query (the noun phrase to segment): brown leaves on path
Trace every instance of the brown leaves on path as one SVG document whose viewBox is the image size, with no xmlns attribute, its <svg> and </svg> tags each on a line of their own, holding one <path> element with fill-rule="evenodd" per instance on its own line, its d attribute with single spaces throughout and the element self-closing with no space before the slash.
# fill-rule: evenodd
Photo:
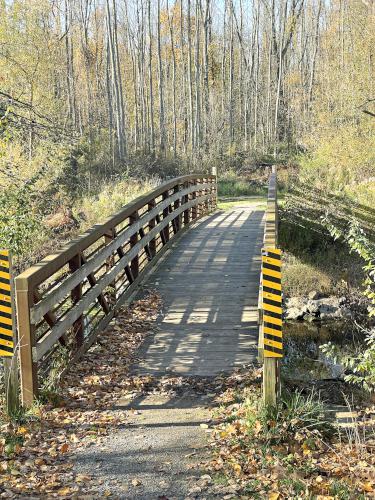
<svg viewBox="0 0 375 500">
<path fill-rule="evenodd" d="M 146 337 L 150 334 L 161 305 L 160 297 L 151 291 L 145 298 L 122 310 L 114 322 L 99 336 L 97 341 L 84 356 L 70 370 L 65 377 L 57 396 L 58 404 L 36 404 L 31 414 L 20 424 L 4 421 L 0 428 L 0 498 L 18 498 L 33 496 L 48 498 L 77 498 L 86 494 L 94 494 L 96 486 L 90 484 L 91 476 L 75 473 L 70 459 L 75 450 L 100 442 L 110 429 L 126 424 L 126 412 L 116 408 L 117 401 L 132 385 L 132 380 L 129 376 L 129 369 L 136 351 Z"/>
</svg>

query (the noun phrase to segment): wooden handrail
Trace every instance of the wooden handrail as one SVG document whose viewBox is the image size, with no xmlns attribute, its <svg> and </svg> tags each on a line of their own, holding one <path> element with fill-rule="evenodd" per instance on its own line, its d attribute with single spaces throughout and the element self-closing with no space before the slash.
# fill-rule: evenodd
<svg viewBox="0 0 375 500">
<path fill-rule="evenodd" d="M 179 177 L 162 184 L 149 193 L 138 198 L 101 224 L 97 225 L 55 253 L 23 272 L 15 279 L 20 349 L 21 383 L 23 404 L 29 406 L 37 395 L 42 371 L 48 371 L 57 349 L 66 349 L 70 362 L 77 360 L 90 346 L 98 335 L 113 318 L 119 307 L 133 295 L 151 265 L 155 265 L 177 235 L 182 234 L 192 222 L 216 208 L 216 177 L 196 174 Z"/>
</svg>

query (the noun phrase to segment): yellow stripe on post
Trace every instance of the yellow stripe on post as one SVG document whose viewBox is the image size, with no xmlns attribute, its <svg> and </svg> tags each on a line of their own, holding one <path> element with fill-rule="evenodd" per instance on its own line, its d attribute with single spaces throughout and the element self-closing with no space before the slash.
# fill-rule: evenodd
<svg viewBox="0 0 375 500">
<path fill-rule="evenodd" d="M 276 278 L 281 279 L 281 271 L 276 271 L 272 269 L 264 268 L 264 266 L 262 271 L 265 277 L 270 276 Z"/>
<path fill-rule="evenodd" d="M 281 261 L 279 259 L 275 259 L 268 256 L 262 256 L 262 262 L 265 263 L 280 267 L 281 267 Z"/>
<path fill-rule="evenodd" d="M 266 338 L 264 338 L 264 345 L 269 345 L 267 346 L 275 347 L 282 350 L 283 346 L 281 342 L 274 341 L 270 339 Z"/>
<path fill-rule="evenodd" d="M 8 314 L 12 314 L 12 310 L 10 306 L 10 302 L 9 305 L 9 307 L 7 306 L 0 305 L 0 312 L 2 312 Z"/>
<path fill-rule="evenodd" d="M 282 326 L 282 296 L 276 292 L 282 292 L 281 279 L 281 249 L 267 248 L 262 248 L 262 298 L 263 320 L 263 354 L 265 358 L 283 358 Z"/>
<path fill-rule="evenodd" d="M 282 338 L 282 331 L 271 328 L 267 326 L 264 326 L 264 334 L 267 334 L 275 336 Z"/>
<path fill-rule="evenodd" d="M 269 299 L 275 301 L 275 302 L 279 302 L 281 305 L 282 300 L 282 296 L 281 295 L 277 295 L 269 292 L 265 292 L 263 289 L 263 298 Z"/>
<path fill-rule="evenodd" d="M 11 260 L 9 250 L 0 250 L 0 338 L 0 357 L 9 357 L 14 355 L 14 341 L 13 312 L 11 277 Z"/>
<path fill-rule="evenodd" d="M 266 276 L 263 276 L 262 281 L 263 279 L 263 286 L 267 286 L 268 288 L 272 288 L 275 290 L 281 291 L 281 285 L 280 283 L 276 283 L 271 281 L 268 281 Z"/>
<path fill-rule="evenodd" d="M 282 326 L 282 319 L 271 317 L 273 316 L 267 316 L 266 311 L 264 314 L 264 323 L 271 323 L 278 326 Z"/>
<path fill-rule="evenodd" d="M 273 313 L 280 314 L 281 316 L 282 312 L 282 308 L 280 307 L 279 307 L 265 303 L 264 301 L 263 304 L 263 309 L 266 311 L 275 312 Z"/>
<path fill-rule="evenodd" d="M 283 356 L 283 354 L 274 352 L 272 351 L 268 351 L 265 347 L 264 352 L 264 357 L 271 358 L 282 358 Z"/>
</svg>

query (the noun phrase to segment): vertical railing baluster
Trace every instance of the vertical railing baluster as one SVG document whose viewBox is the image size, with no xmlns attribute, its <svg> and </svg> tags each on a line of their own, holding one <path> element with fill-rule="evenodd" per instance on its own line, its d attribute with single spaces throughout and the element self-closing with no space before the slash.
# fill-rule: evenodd
<svg viewBox="0 0 375 500">
<path fill-rule="evenodd" d="M 188 207 L 183 213 L 183 222 L 184 226 L 187 226 L 189 224 L 190 214 L 190 210 Z M 184 197 L 184 201 L 183 199 L 184 204 L 187 204 L 189 201 L 189 194 L 186 194 Z M 187 188 L 187 190 L 190 186 L 190 181 L 187 181 L 185 184 L 185 188 Z"/>
<path fill-rule="evenodd" d="M 83 345 L 84 337 L 84 327 L 83 314 L 76 319 L 73 324 L 73 331 L 75 346 L 77 350 Z M 82 281 L 78 285 L 71 290 L 71 295 L 72 307 L 81 300 L 82 296 Z M 69 261 L 69 268 L 71 273 L 75 272 L 82 266 L 82 261 L 81 254 L 78 254 Z"/>
<path fill-rule="evenodd" d="M 173 220 L 173 227 L 175 235 L 180 229 L 181 225 L 181 214 L 180 214 L 174 219 Z M 178 198 L 179 199 L 175 200 L 173 207 L 174 210 L 177 210 L 180 206 L 180 199 Z M 174 194 L 178 193 L 180 189 L 180 187 L 178 183 L 174 188 Z"/>
<path fill-rule="evenodd" d="M 194 190 L 192 194 L 192 200 L 195 200 L 197 197 L 197 181 L 195 178 L 193 181 Z M 193 205 L 192 208 L 191 213 L 191 217 L 193 221 L 197 218 L 197 205 Z"/>
<path fill-rule="evenodd" d="M 149 244 L 150 254 L 152 258 L 156 255 L 156 239 L 152 237 Z M 156 225 L 156 221 L 154 216 L 153 218 L 151 218 L 148 225 L 149 231 L 151 231 Z M 155 198 L 148 203 L 148 211 L 150 211 L 154 209 L 156 205 Z"/>
<path fill-rule="evenodd" d="M 131 261 L 130 267 L 132 274 L 133 278 L 136 279 L 139 273 L 139 251 L 137 255 Z M 130 247 L 132 248 L 137 244 L 138 240 L 138 232 L 135 232 L 130 238 Z M 138 213 L 138 211 L 135 211 L 129 218 L 130 225 L 134 224 L 138 219 L 139 218 Z"/>
<path fill-rule="evenodd" d="M 163 230 L 162 230 L 164 237 L 165 245 L 169 240 L 169 222 Z M 163 219 L 167 217 L 169 214 L 169 206 L 167 206 L 167 207 L 163 209 Z M 167 191 L 163 193 L 162 196 L 163 201 L 168 199 L 169 197 L 169 191 Z"/>
<path fill-rule="evenodd" d="M 109 284 L 110 291 L 109 296 L 111 307 L 112 308 L 115 306 L 117 298 L 116 291 L 116 282 L 115 280 Z M 110 228 L 104 236 L 105 244 L 108 245 L 114 240 L 116 236 L 116 232 L 115 228 Z M 106 272 L 109 272 L 115 263 L 115 255 L 113 252 L 106 260 Z"/>
</svg>

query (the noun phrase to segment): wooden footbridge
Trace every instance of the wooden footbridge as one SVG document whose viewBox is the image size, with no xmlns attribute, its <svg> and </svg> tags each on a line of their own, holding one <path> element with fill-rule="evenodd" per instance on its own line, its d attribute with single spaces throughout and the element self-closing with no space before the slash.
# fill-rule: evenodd
<svg viewBox="0 0 375 500">
<path fill-rule="evenodd" d="M 133 368 L 143 373 L 160 374 L 170 371 L 184 375 L 209 376 L 254 361 L 258 352 L 259 285 L 262 258 L 261 249 L 264 242 L 275 245 L 276 177 L 274 172 L 270 178 L 268 205 L 266 212 L 248 207 L 239 207 L 227 212 L 217 211 L 217 188 L 215 176 L 189 175 L 170 180 L 125 206 L 120 212 L 16 277 L 16 293 L 22 398 L 24 405 L 31 404 L 50 369 L 58 364 L 66 367 L 77 361 L 114 318 L 118 309 L 133 298 L 143 286 L 155 289 L 161 294 L 164 306 L 156 334 L 142 347 L 141 362 Z M 275 368 L 272 377 L 276 377 Z"/>
</svg>

